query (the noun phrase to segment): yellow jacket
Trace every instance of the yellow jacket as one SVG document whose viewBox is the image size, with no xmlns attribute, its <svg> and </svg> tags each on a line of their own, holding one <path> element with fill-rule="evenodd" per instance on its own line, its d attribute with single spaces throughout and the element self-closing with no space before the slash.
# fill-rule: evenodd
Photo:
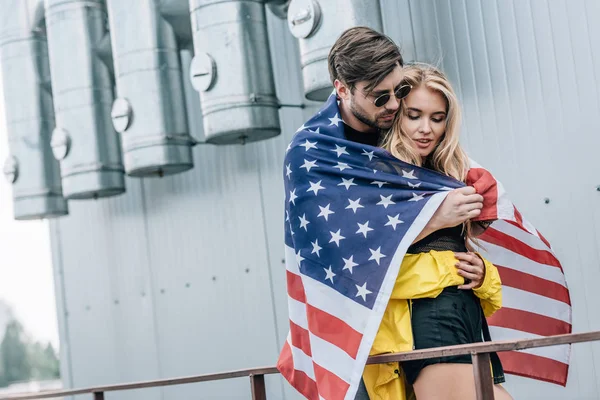
<svg viewBox="0 0 600 400">
<path fill-rule="evenodd" d="M 371 350 L 370 355 L 398 352 L 404 352 L 413 350 L 413 340 L 409 304 L 412 299 L 437 297 L 444 288 L 464 284 L 464 278 L 458 275 L 456 266 L 457 260 L 452 251 L 431 251 L 426 253 L 414 254 L 407 254 L 403 260 L 398 276 Z M 399 363 L 366 365 L 363 376 L 370 400 L 407 400 L 415 397 L 411 387 L 406 382 Z M 502 302 L 501 281 L 496 267 L 488 261 L 484 260 L 486 271 L 484 281 L 481 286 L 473 291 L 480 300 L 484 313 L 488 317 L 501 308 Z"/>
</svg>

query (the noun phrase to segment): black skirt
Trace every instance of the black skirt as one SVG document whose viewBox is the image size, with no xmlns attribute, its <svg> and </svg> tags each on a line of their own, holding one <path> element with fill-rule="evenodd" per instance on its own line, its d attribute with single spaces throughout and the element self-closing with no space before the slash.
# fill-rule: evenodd
<svg viewBox="0 0 600 400">
<path fill-rule="evenodd" d="M 462 290 L 455 287 L 449 287 L 444 289 L 438 297 L 413 300 L 411 319 L 415 350 L 446 346 L 475 343 L 489 339 L 489 333 L 479 300 L 471 290 Z M 401 363 L 408 381 L 413 385 L 422 369 L 429 365 L 441 363 L 451 363 L 472 364 L 471 355 L 452 356 L 410 361 Z M 500 362 L 495 352 L 491 355 L 495 383 L 504 382 L 504 376 Z"/>
</svg>

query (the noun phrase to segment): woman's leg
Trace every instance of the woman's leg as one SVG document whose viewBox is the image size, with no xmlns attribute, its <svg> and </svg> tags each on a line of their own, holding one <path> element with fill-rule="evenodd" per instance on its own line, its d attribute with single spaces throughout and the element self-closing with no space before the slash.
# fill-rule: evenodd
<svg viewBox="0 0 600 400">
<path fill-rule="evenodd" d="M 413 386 L 418 400 L 458 400 L 475 399 L 476 397 L 474 377 L 472 365 L 468 364 L 444 363 L 426 366 L 419 374 Z M 512 398 L 504 388 L 495 385 L 494 390 L 495 400 L 512 400 Z"/>
</svg>

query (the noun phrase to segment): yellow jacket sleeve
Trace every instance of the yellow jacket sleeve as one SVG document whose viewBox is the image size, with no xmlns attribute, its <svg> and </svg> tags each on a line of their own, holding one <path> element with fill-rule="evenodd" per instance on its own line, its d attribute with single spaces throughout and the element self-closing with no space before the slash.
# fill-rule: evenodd
<svg viewBox="0 0 600 400">
<path fill-rule="evenodd" d="M 478 254 L 477 255 L 483 260 L 485 267 L 485 277 L 483 283 L 479 288 L 473 289 L 473 291 L 480 300 L 485 316 L 489 317 L 502 307 L 502 283 L 497 269 L 494 265 Z"/>
</svg>

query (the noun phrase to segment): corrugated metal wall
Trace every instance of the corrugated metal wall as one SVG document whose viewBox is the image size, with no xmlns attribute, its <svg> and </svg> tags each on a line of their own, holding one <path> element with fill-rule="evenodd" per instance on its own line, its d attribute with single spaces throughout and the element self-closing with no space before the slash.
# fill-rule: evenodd
<svg viewBox="0 0 600 400">
<path fill-rule="evenodd" d="M 283 258 L 283 225 L 282 161 L 285 148 L 293 132 L 314 112 L 315 106 L 305 110 L 281 109 L 283 136 L 244 146 L 201 146 L 194 150 L 195 168 L 188 173 L 160 179 L 127 179 L 127 194 L 111 199 L 70 203 L 70 216 L 51 222 L 64 386 L 84 386 L 203 373 L 274 364 L 288 328 Z M 575 331 L 600 330 L 600 315 L 595 308 L 600 302 L 600 190 L 600 162 L 596 154 L 600 148 L 600 26 L 600 3 L 596 0 L 505 0 L 501 1 L 441 0 L 381 0 L 385 31 L 401 44 L 406 59 L 440 63 L 455 84 L 466 111 L 463 142 L 473 157 L 500 177 L 523 213 L 549 238 L 562 260 L 571 290 Z M 581 344 L 574 347 L 571 372 L 567 389 L 510 376 L 507 386 L 516 398 L 541 399 L 600 399 L 600 344 Z M 278 95 L 282 103 L 302 103 L 298 48 L 286 25 L 269 13 L 269 31 Z M 247 399 L 250 395 L 247 378 L 229 381 L 109 394 L 108 399 Z M 278 377 L 267 378 L 269 398 L 298 398 Z M 198 110 L 189 117 L 195 121 L 193 136 L 202 137 Z"/>
</svg>

